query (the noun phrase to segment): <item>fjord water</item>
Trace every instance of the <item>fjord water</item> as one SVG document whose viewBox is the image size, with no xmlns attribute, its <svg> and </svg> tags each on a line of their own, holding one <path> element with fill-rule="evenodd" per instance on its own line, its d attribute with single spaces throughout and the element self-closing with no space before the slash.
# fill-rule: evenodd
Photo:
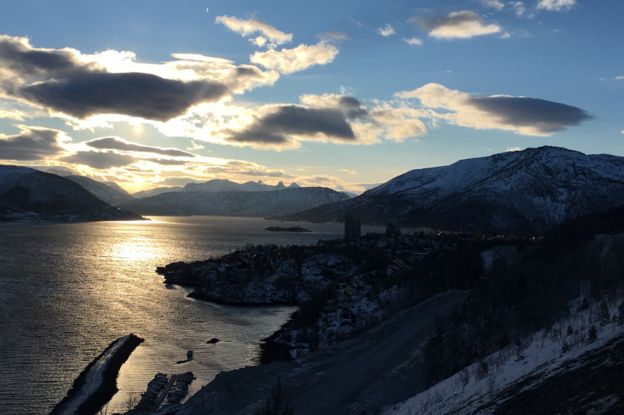
<svg viewBox="0 0 624 415">
<path fill-rule="evenodd" d="M 122 368 L 118 382 L 119 392 L 110 404 L 109 411 L 122 410 L 129 393 L 142 391 L 156 372 L 179 373 L 191 370 L 198 378 L 192 385 L 192 393 L 209 381 L 220 371 L 253 364 L 257 356 L 259 340 L 276 330 L 294 309 L 287 307 L 226 307 L 187 298 L 188 290 L 178 287 L 166 287 L 154 271 L 157 266 L 176 261 L 193 261 L 223 254 L 250 243 L 309 244 L 321 239 L 341 236 L 341 227 L 336 224 L 304 224 L 312 233 L 271 233 L 263 229 L 280 223 L 253 218 L 198 217 L 153 217 L 151 221 L 121 222 L 97 222 L 73 224 L 0 224 L 0 414 L 46 414 L 62 398 L 83 368 L 117 337 L 133 332 L 145 339 Z M 194 350 L 194 360 L 181 364 L 175 362 L 186 359 L 186 350 Z M 206 344 L 213 336 L 222 340 L 216 344 Z"/>
</svg>

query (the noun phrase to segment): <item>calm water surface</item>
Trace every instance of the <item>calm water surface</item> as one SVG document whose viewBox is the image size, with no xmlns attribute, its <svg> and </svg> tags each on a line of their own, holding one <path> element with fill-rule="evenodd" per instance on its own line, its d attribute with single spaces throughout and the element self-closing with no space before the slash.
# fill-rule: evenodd
<svg viewBox="0 0 624 415">
<path fill-rule="evenodd" d="M 283 307 L 247 308 L 226 307 L 186 298 L 187 290 L 180 288 L 167 288 L 154 270 L 156 266 L 179 260 L 190 261 L 223 254 L 250 243 L 309 244 L 319 239 L 338 237 L 342 230 L 338 224 L 304 224 L 315 232 L 298 234 L 271 233 L 262 229 L 280 223 L 253 218 L 190 217 L 153 217 L 151 221 L 131 222 L 99 222 L 75 224 L 0 224 L 0 414 L 45 414 L 64 396 L 75 378 L 89 362 L 117 337 L 133 332 L 146 340 L 134 353 L 122 368 L 118 382 L 119 391 L 108 409 L 121 410 L 129 392 L 141 392 L 157 371 L 178 373 L 190 370 L 198 377 L 192 385 L 192 393 L 209 381 L 220 371 L 253 364 L 257 356 L 259 340 L 276 330 L 294 309 Z M 190 349 L 194 350 L 194 361 L 178 364 Z M 212 336 L 223 340 L 215 345 L 205 344 Z"/>
</svg>

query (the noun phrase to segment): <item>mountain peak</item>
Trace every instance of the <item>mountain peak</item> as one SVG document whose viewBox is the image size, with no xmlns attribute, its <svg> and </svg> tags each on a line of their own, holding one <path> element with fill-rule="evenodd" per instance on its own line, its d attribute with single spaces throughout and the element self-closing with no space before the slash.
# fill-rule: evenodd
<svg viewBox="0 0 624 415">
<path fill-rule="evenodd" d="M 450 165 L 413 170 L 403 174 L 353 199 L 322 207 L 295 216 L 302 219 L 319 220 L 339 220 L 347 210 L 359 216 L 364 222 L 381 223 L 398 220 L 410 225 L 459 230 L 538 232 L 571 218 L 624 204 L 624 157 L 586 154 L 580 152 L 552 146 L 542 146 L 521 151 L 500 153 L 485 157 L 461 160 Z"/>
</svg>

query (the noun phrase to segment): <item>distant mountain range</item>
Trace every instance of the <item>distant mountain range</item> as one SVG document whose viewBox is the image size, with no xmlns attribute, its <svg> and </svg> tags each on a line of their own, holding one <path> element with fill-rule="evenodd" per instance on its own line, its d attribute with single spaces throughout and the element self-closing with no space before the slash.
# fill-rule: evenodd
<svg viewBox="0 0 624 415">
<path fill-rule="evenodd" d="M 134 200 L 121 206 L 122 208 L 148 215 L 215 215 L 238 216 L 255 216 L 260 217 L 286 215 L 332 202 L 348 199 L 348 195 L 328 188 L 318 187 L 298 187 L 282 188 L 278 190 L 253 190 L 218 191 L 216 186 L 202 184 L 195 189 L 216 189 L 214 190 L 188 190 L 188 184 L 184 190 L 164 193 L 154 196 Z"/>
<path fill-rule="evenodd" d="M 259 181 L 258 182 L 250 181 L 243 183 L 238 183 L 225 179 L 215 179 L 202 183 L 190 183 L 184 186 L 183 191 L 192 192 L 221 192 L 244 191 L 267 191 L 282 190 L 288 188 L 296 188 L 300 187 L 298 184 L 294 183 L 287 187 L 281 181 L 276 185 L 269 185 Z"/>
<path fill-rule="evenodd" d="M 281 181 L 276 185 L 270 185 L 260 182 L 249 181 L 244 183 L 239 183 L 224 179 L 215 179 L 201 183 L 189 183 L 184 186 L 163 187 L 137 192 L 131 195 L 136 198 L 143 198 L 150 197 L 165 193 L 176 192 L 220 192 L 251 191 L 267 191 L 280 190 L 288 188 L 296 188 L 300 187 L 298 184 L 294 183 L 286 187 Z"/>
<path fill-rule="evenodd" d="M 116 208 L 98 198 L 74 181 L 57 175 L 23 167 L 2 165 L 0 169 L 0 221 L 39 221 L 43 220 L 60 221 L 120 220 L 140 219 L 140 215 Z"/>
<path fill-rule="evenodd" d="M 170 187 L 163 187 L 155 188 L 147 190 L 139 191 L 132 194 L 132 197 L 137 199 L 150 197 L 165 193 L 182 191 L 184 187 L 180 186 L 172 186 Z"/>
<path fill-rule="evenodd" d="M 363 222 L 376 223 L 395 221 L 410 225 L 452 230 L 503 231 L 542 231 L 567 219 L 619 206 L 624 204 L 624 158 L 610 155 L 589 155 L 562 148 L 545 146 L 514 152 L 507 152 L 486 157 L 462 160 L 448 166 L 413 170 L 397 177 L 352 199 L 339 201 L 288 216 L 288 219 L 319 221 L 341 221 L 347 213 L 359 217 Z"/>
</svg>

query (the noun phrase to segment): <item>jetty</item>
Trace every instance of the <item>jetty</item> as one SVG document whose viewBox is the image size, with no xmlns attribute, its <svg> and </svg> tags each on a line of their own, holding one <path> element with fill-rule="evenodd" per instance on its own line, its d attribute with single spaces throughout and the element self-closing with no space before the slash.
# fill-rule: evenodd
<svg viewBox="0 0 624 415">
<path fill-rule="evenodd" d="M 119 338 L 114 341 L 82 371 L 65 397 L 52 411 L 50 415 L 90 415 L 95 413 L 109 401 L 118 390 L 116 382 L 120 368 L 134 350 L 144 340 L 133 334 L 130 334 Z"/>
</svg>

